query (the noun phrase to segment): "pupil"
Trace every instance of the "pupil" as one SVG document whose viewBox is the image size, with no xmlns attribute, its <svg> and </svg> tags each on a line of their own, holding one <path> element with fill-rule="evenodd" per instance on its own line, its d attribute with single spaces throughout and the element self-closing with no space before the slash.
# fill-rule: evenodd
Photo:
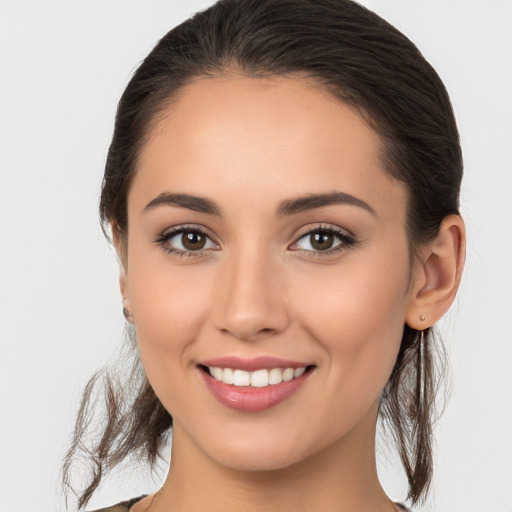
<svg viewBox="0 0 512 512">
<path fill-rule="evenodd" d="M 312 237 L 312 245 L 315 249 L 322 250 L 326 250 L 332 247 L 333 243 L 333 235 L 329 233 L 315 233 Z"/>
<path fill-rule="evenodd" d="M 203 248 L 205 244 L 205 238 L 200 234 L 196 232 L 185 232 L 182 237 L 182 242 L 184 247 L 189 250 L 198 250 Z"/>
</svg>

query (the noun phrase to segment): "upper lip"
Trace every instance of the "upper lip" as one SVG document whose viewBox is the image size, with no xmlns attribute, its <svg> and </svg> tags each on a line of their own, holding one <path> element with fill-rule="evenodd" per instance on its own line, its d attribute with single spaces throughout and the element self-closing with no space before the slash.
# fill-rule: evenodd
<svg viewBox="0 0 512 512">
<path fill-rule="evenodd" d="M 209 359 L 198 363 L 204 366 L 237 369 L 248 371 L 253 371 L 262 369 L 283 368 L 283 369 L 290 368 L 295 369 L 310 366 L 310 364 L 298 361 L 285 359 L 269 356 L 261 356 L 253 358 L 244 358 L 237 356 L 226 356 Z"/>
</svg>

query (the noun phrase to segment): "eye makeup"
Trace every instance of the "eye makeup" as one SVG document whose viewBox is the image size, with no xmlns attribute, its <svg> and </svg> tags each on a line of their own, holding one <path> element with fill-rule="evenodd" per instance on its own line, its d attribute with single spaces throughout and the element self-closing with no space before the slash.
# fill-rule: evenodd
<svg viewBox="0 0 512 512">
<path fill-rule="evenodd" d="M 196 225 L 178 225 L 167 229 L 155 239 L 155 243 L 162 247 L 167 253 L 179 257 L 202 257 L 208 252 L 220 250 L 220 245 L 213 239 L 212 235 L 203 228 Z M 343 250 L 347 250 L 357 242 L 356 238 L 345 230 L 333 225 L 319 224 L 303 231 L 287 249 L 316 257 L 330 256 Z"/>
</svg>

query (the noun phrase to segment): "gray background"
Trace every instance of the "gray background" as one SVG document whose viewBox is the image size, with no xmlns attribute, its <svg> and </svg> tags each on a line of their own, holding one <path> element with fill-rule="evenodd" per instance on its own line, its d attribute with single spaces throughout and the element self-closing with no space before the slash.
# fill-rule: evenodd
<svg viewBox="0 0 512 512">
<path fill-rule="evenodd" d="M 100 231 L 97 215 L 98 194 L 117 101 L 130 75 L 157 40 L 175 24 L 212 2 L 193 0 L 118 0 L 58 1 L 0 0 L 0 512 L 65 510 L 58 486 L 59 465 L 66 449 L 83 385 L 94 370 L 112 358 L 121 345 L 124 324 L 117 284 L 117 262 Z M 429 502 L 421 510 L 458 512 L 512 512 L 512 199 L 512 2 L 508 0 L 365 0 L 361 3 L 375 10 L 410 37 L 439 72 L 451 96 L 459 123 L 465 159 L 462 211 L 468 228 L 468 251 L 465 274 L 459 296 L 441 327 L 452 363 L 453 385 L 452 397 L 436 430 L 438 445 L 434 491 Z M 109 478 L 87 508 L 91 509 L 155 490 L 161 482 L 150 479 L 146 472 L 126 468 Z M 392 456 L 380 458 L 379 469 L 386 489 L 393 499 L 403 499 L 404 478 Z"/>
</svg>

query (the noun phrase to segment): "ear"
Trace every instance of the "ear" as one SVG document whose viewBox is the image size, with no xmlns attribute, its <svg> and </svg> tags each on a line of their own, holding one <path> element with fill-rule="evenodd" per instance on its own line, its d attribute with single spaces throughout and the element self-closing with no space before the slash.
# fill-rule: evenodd
<svg viewBox="0 0 512 512">
<path fill-rule="evenodd" d="M 421 252 L 421 259 L 414 271 L 414 278 L 406 316 L 406 323 L 413 329 L 422 330 L 434 324 L 447 312 L 453 301 L 459 286 L 465 259 L 465 250 L 466 238 L 464 222 L 459 215 L 449 215 L 443 219 L 437 237 Z"/>
<path fill-rule="evenodd" d="M 127 253 L 126 240 L 120 235 L 119 231 L 114 223 L 111 223 L 111 230 L 113 241 L 120 264 L 120 269 L 119 284 L 122 297 L 123 313 L 129 322 L 133 323 L 132 316 L 132 312 L 129 298 L 127 280 L 126 272 L 127 268 Z"/>
</svg>

